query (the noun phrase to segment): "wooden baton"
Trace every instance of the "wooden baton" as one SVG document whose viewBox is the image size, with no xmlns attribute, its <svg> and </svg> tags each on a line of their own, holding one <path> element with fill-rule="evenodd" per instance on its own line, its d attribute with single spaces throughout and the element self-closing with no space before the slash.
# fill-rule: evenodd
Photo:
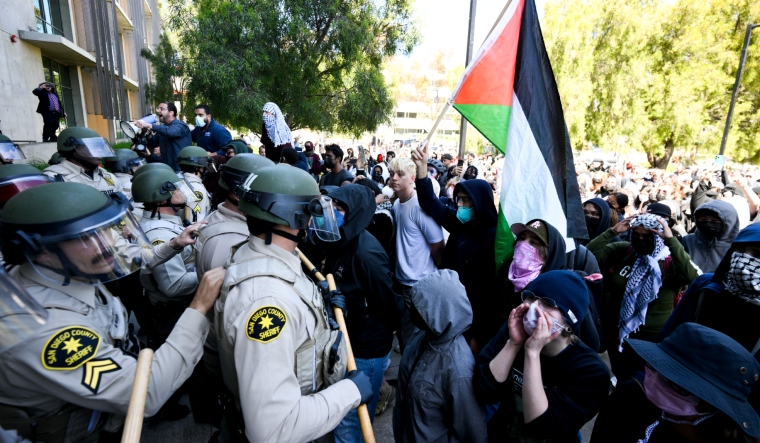
<svg viewBox="0 0 760 443">
<path fill-rule="evenodd" d="M 135 375 L 128 410 L 125 421 L 121 443 L 139 443 L 141 435 L 142 427 L 148 392 L 149 382 L 154 352 L 152 349 L 146 348 L 139 353 L 135 370 Z"/>
</svg>

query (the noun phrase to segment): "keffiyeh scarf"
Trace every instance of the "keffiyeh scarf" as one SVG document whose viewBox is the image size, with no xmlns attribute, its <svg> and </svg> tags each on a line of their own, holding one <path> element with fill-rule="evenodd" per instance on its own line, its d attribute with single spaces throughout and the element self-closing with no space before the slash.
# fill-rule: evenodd
<svg viewBox="0 0 760 443">
<path fill-rule="evenodd" d="M 760 259 L 759 259 L 748 254 L 734 251 L 731 258 L 730 269 L 727 276 L 726 287 L 731 293 L 745 300 L 755 304 L 760 304 Z"/>
<path fill-rule="evenodd" d="M 288 143 L 292 143 L 292 136 L 279 107 L 275 103 L 269 102 L 263 106 L 263 111 L 274 114 L 273 116 L 269 116 L 263 113 L 263 119 L 267 134 L 272 141 L 275 147 L 283 145 Z"/>
<path fill-rule="evenodd" d="M 630 273 L 621 305 L 619 327 L 619 350 L 621 353 L 623 340 L 645 323 L 648 305 L 655 300 L 662 285 L 662 274 L 658 263 L 670 255 L 670 251 L 660 236 L 654 235 L 655 245 L 653 252 L 648 255 L 639 255 Z M 652 229 L 662 232 L 663 228 L 654 214 L 644 214 L 638 216 L 630 223 L 630 227 L 643 226 L 648 229 Z"/>
</svg>

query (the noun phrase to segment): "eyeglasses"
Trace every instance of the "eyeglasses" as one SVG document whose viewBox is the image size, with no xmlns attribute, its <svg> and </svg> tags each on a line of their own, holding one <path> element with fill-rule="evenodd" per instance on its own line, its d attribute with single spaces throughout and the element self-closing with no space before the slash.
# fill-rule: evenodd
<svg viewBox="0 0 760 443">
<path fill-rule="evenodd" d="M 457 203 L 458 204 L 461 200 L 462 204 L 467 204 L 472 203 L 472 199 L 470 197 L 464 196 L 455 196 L 455 203 Z"/>
<path fill-rule="evenodd" d="M 524 290 L 521 294 L 521 298 L 523 302 L 531 304 L 538 300 L 539 306 L 544 309 L 558 308 L 558 305 L 553 299 L 545 297 L 538 297 L 532 292 L 528 290 Z"/>
</svg>

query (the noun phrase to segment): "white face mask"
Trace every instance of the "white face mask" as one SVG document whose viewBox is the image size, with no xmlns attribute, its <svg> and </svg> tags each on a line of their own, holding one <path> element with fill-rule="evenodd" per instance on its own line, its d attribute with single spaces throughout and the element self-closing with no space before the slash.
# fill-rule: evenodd
<svg viewBox="0 0 760 443">
<path fill-rule="evenodd" d="M 200 127 L 204 127 L 206 124 L 203 117 L 197 116 L 195 118 L 196 126 Z"/>
<path fill-rule="evenodd" d="M 523 318 L 523 324 L 525 332 L 531 337 L 536 330 L 539 317 L 539 313 L 540 309 L 535 301 L 534 303 L 530 305 L 529 310 L 525 314 Z M 560 331 L 564 328 L 557 320 L 552 317 L 552 325 L 551 334 L 555 334 L 556 332 Z"/>
</svg>

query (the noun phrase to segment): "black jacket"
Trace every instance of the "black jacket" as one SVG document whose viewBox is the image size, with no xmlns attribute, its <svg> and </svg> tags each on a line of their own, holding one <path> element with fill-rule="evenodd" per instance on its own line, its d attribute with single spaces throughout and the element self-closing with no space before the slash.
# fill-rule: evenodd
<svg viewBox="0 0 760 443">
<path fill-rule="evenodd" d="M 347 311 L 346 323 L 354 355 L 358 358 L 379 358 L 389 353 L 392 346 L 393 332 L 399 328 L 403 309 L 403 299 L 393 291 L 387 254 L 381 245 L 366 229 L 373 218 L 376 206 L 374 194 L 369 188 L 357 185 L 349 185 L 330 192 L 329 196 L 343 205 L 346 209 L 344 224 L 341 228 L 341 240 L 334 244 L 326 244 L 327 255 L 325 265 L 326 272 L 334 275 L 337 286 L 346 297 Z"/>
<path fill-rule="evenodd" d="M 50 112 L 50 99 L 47 91 L 37 88 L 31 92 L 38 97 L 39 101 L 36 112 L 42 114 Z M 57 93 L 53 92 L 58 98 L 60 113 L 62 115 L 65 113 L 63 105 Z"/>
<path fill-rule="evenodd" d="M 500 315 L 504 301 L 501 293 L 495 289 L 496 277 L 496 269 L 494 245 L 496 236 L 497 214 L 494 203 L 493 192 L 487 181 L 475 179 L 462 182 L 456 185 L 454 195 L 463 190 L 469 195 L 473 202 L 475 210 L 474 219 L 467 223 L 460 222 L 456 215 L 456 209 L 444 205 L 435 194 L 429 178 L 415 180 L 420 208 L 451 234 L 446 244 L 440 268 L 454 270 L 459 274 L 460 282 L 464 285 L 473 310 L 473 325 L 467 336 L 474 336 L 481 345 L 485 344 L 496 332 L 501 324 Z"/>
</svg>

